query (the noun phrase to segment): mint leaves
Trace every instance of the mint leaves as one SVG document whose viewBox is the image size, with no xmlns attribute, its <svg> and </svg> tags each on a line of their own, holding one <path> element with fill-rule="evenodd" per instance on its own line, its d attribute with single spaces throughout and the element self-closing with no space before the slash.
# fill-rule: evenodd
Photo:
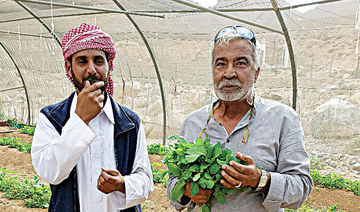
<svg viewBox="0 0 360 212">
<path fill-rule="evenodd" d="M 175 144 L 170 146 L 170 150 L 164 158 L 164 163 L 168 166 L 168 175 L 177 177 L 177 183 L 173 188 L 170 194 L 170 199 L 177 202 L 184 194 L 184 187 L 187 182 L 191 182 L 191 193 L 194 197 L 199 191 L 199 186 L 204 189 L 214 189 L 213 196 L 222 204 L 226 202 L 226 196 L 235 190 L 227 188 L 220 183 L 221 177 L 221 164 L 228 164 L 232 160 L 238 163 L 245 164 L 245 162 L 241 161 L 234 155 L 230 149 L 221 149 L 221 144 L 219 141 L 214 145 L 210 144 L 210 139 L 196 139 L 194 143 L 187 143 L 184 138 L 175 135 L 168 138 L 171 140 L 177 140 Z M 209 201 L 201 207 L 201 212 L 205 212 L 210 211 L 211 206 Z M 247 187 L 241 188 L 241 192 L 247 189 Z"/>
</svg>

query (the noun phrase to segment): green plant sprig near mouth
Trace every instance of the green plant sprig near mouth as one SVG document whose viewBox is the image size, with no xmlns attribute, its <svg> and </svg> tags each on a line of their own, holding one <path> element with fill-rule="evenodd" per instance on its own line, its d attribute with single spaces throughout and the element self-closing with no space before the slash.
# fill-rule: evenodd
<svg viewBox="0 0 360 212">
<path fill-rule="evenodd" d="M 184 138 L 175 135 L 168 138 L 171 140 L 177 140 L 175 144 L 170 146 L 170 151 L 164 158 L 164 162 L 167 166 L 169 176 L 177 177 L 177 183 L 173 188 L 170 194 L 170 199 L 173 201 L 178 201 L 184 195 L 184 187 L 187 182 L 191 182 L 191 195 L 196 195 L 199 191 L 199 186 L 204 189 L 214 189 L 212 196 L 214 197 L 223 205 L 226 201 L 226 195 L 231 194 L 234 190 L 225 187 L 220 181 L 222 179 L 221 172 L 222 172 L 221 165 L 225 164 L 229 164 L 230 161 L 234 161 L 243 164 L 247 164 L 243 161 L 241 161 L 236 157 L 235 157 L 230 149 L 221 149 L 221 144 L 219 141 L 214 145 L 210 144 L 210 139 L 196 139 L 194 143 L 190 142 L 186 142 Z M 201 212 L 208 212 L 211 208 L 210 201 L 202 205 Z M 244 187 L 238 190 L 244 191 L 248 189 L 248 187 Z"/>
<path fill-rule="evenodd" d="M 90 84 L 93 84 L 100 81 L 101 80 L 98 80 L 97 76 L 96 78 L 96 73 L 94 73 L 94 74 L 89 76 L 86 80 L 89 81 Z"/>
<path fill-rule="evenodd" d="M 100 81 L 101 81 L 103 80 L 99 80 L 96 76 L 96 73 L 93 73 L 95 74 L 89 76 L 86 80 L 89 81 L 89 82 L 91 85 Z M 104 84 L 105 85 L 101 87 L 100 89 L 103 93 L 104 92 L 107 86 L 107 81 L 105 81 Z"/>
</svg>

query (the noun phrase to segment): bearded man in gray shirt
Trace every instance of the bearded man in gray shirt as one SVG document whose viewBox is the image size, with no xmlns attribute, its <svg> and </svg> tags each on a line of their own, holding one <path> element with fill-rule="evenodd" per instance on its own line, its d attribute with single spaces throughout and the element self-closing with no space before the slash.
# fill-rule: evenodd
<svg viewBox="0 0 360 212">
<path fill-rule="evenodd" d="M 254 84 L 259 76 L 260 68 L 258 64 L 258 54 L 254 33 L 247 28 L 240 26 L 228 26 L 219 31 L 215 37 L 212 52 L 213 81 L 215 93 L 219 99 L 215 102 L 191 113 L 185 120 L 180 129 L 180 134 L 188 141 L 193 141 L 201 135 L 206 135 L 214 145 L 219 140 L 224 148 L 231 149 L 240 160 L 247 161 L 245 166 L 232 161 L 227 165 L 222 165 L 222 184 L 227 187 L 236 190 L 226 197 L 226 202 L 223 206 L 212 196 L 213 190 L 200 188 L 198 195 L 191 196 L 190 183 L 185 185 L 183 197 L 178 202 L 170 201 L 178 211 L 188 207 L 188 211 L 199 211 L 198 205 L 205 203 L 210 200 L 212 211 L 252 211 L 256 212 L 267 211 L 281 211 L 285 208 L 295 209 L 301 206 L 310 193 L 313 187 L 313 181 L 309 174 L 310 166 L 310 160 L 304 146 L 304 136 L 299 117 L 293 109 L 276 101 L 264 99 L 254 94 Z M 170 177 L 168 183 L 168 195 L 177 182 L 175 177 Z M 237 189 L 245 187 L 249 187 L 246 191 L 242 192 Z M 258 166 L 264 167 L 261 171 Z"/>
</svg>

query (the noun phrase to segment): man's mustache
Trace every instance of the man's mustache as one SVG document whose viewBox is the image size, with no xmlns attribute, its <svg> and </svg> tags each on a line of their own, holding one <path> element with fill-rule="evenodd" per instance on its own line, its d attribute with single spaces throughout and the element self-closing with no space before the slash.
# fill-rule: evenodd
<svg viewBox="0 0 360 212">
<path fill-rule="evenodd" d="M 235 79 L 227 80 L 228 79 L 225 79 L 221 80 L 218 86 L 219 89 L 221 89 L 225 86 L 235 86 L 241 88 L 242 88 L 242 83 L 239 81 Z"/>
</svg>

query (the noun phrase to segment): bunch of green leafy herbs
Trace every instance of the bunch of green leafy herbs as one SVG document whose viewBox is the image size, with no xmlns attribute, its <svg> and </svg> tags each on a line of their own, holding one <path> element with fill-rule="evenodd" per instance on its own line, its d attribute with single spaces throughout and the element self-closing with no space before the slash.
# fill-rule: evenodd
<svg viewBox="0 0 360 212">
<path fill-rule="evenodd" d="M 170 194 L 170 199 L 173 201 L 179 201 L 184 194 L 184 187 L 187 182 L 190 182 L 191 188 L 191 195 L 194 196 L 199 192 L 199 185 L 203 189 L 214 189 L 213 196 L 223 205 L 226 201 L 226 195 L 231 194 L 234 190 L 225 187 L 220 181 L 222 178 L 221 171 L 222 173 L 221 165 L 225 164 L 229 164 L 230 161 L 234 161 L 243 164 L 247 164 L 243 161 L 240 161 L 232 152 L 230 149 L 221 149 L 221 144 L 219 141 L 214 145 L 210 144 L 210 139 L 196 139 L 194 143 L 190 142 L 189 143 L 183 138 L 176 135 L 169 137 L 170 140 L 177 140 L 175 144 L 170 146 L 170 151 L 164 158 L 164 162 L 168 168 L 168 175 L 171 176 L 177 177 L 177 183 L 173 188 Z M 211 206 L 209 201 L 201 206 L 201 212 L 205 212 L 210 211 Z M 244 187 L 239 190 L 244 191 L 249 187 Z"/>
</svg>

